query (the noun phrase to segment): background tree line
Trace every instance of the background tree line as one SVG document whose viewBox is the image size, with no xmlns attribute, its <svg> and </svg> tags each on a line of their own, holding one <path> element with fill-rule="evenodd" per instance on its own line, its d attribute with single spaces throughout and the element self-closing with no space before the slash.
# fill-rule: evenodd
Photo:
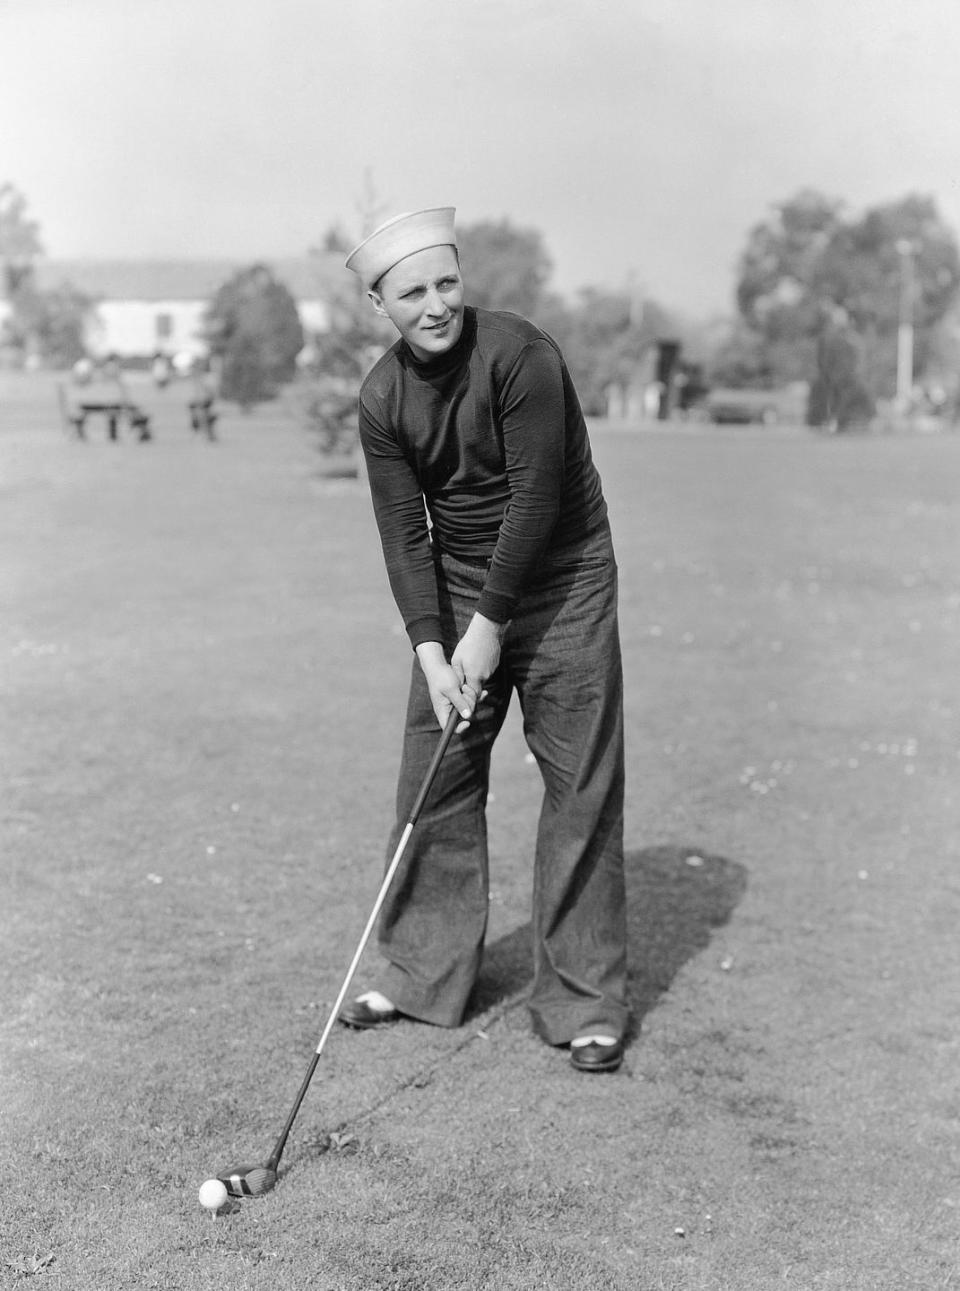
<svg viewBox="0 0 960 1291">
<path fill-rule="evenodd" d="M 703 366 L 713 384 L 769 389 L 800 380 L 810 386 L 809 420 L 853 420 L 868 416 L 876 400 L 896 391 L 897 331 L 906 309 L 913 326 L 915 375 L 956 388 L 959 363 L 955 309 L 960 288 L 960 261 L 956 240 L 930 198 L 912 195 L 849 217 L 840 202 L 809 189 L 777 204 L 748 233 L 736 272 L 736 317 L 720 329 L 703 326 L 632 289 L 583 288 L 571 302 L 550 290 L 552 264 L 541 233 L 500 218 L 460 226 L 460 256 L 473 305 L 519 312 L 543 326 L 560 343 L 588 414 L 604 414 L 611 393 L 649 378 L 649 357 L 660 339 L 680 341 L 687 358 Z M 228 280 L 209 303 L 206 336 L 220 364 L 223 395 L 245 406 L 274 395 L 300 373 L 305 414 L 333 445 L 348 438 L 358 382 L 377 354 L 393 340 L 392 329 L 373 314 L 352 276 L 346 273 L 328 285 L 329 331 L 305 338 L 291 294 L 266 265 L 253 265 Z M 67 366 L 83 352 L 84 319 L 96 304 L 65 283 L 50 292 L 37 290 L 33 268 L 43 250 L 38 223 L 29 216 L 25 199 L 11 184 L 0 185 L 0 267 L 11 312 L 0 341 L 30 347 L 50 366 Z M 355 240 L 333 227 L 312 254 L 345 256 Z M 368 229 L 380 221 L 369 193 L 364 221 Z"/>
<path fill-rule="evenodd" d="M 549 290 L 552 263 L 538 231 L 514 227 L 508 220 L 486 221 L 460 227 L 460 255 L 471 303 L 481 307 L 516 311 L 543 326 L 561 345 L 587 413 L 604 414 L 611 393 L 651 377 L 649 358 L 659 340 L 678 340 L 692 366 L 704 368 L 710 384 L 767 389 L 802 381 L 809 387 L 808 422 L 817 425 L 834 422 L 842 427 L 869 418 L 878 400 L 895 394 L 898 328 L 907 310 L 913 329 L 913 370 L 916 381 L 931 380 L 953 393 L 960 382 L 960 356 L 956 310 L 960 280 L 957 241 L 930 198 L 912 195 L 848 218 L 841 203 L 808 189 L 773 207 L 769 216 L 750 230 L 736 270 L 736 317 L 720 329 L 698 323 L 637 292 L 584 288 L 571 303 Z M 321 370 L 335 350 L 343 362 L 342 375 L 358 381 L 371 352 L 391 340 L 353 282 L 344 282 L 330 336 L 318 339 Z M 334 229 L 327 236 L 325 248 L 347 254 L 352 242 Z"/>
</svg>

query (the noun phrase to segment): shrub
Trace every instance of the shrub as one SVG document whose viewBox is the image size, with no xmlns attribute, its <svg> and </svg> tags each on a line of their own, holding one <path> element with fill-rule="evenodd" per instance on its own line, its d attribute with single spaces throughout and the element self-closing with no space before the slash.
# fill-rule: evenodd
<svg viewBox="0 0 960 1291">
<path fill-rule="evenodd" d="M 326 455 L 354 453 L 358 446 L 358 404 L 359 382 L 348 377 L 329 374 L 308 374 L 300 378 L 293 389 L 297 415 L 309 433 L 315 436 L 319 450 Z"/>
</svg>

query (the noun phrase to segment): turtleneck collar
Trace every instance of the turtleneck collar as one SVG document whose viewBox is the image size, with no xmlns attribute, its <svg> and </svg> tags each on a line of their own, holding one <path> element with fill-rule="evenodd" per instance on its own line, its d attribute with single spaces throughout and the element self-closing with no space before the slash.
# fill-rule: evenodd
<svg viewBox="0 0 960 1291">
<path fill-rule="evenodd" d="M 416 373 L 424 378 L 444 376 L 460 367 L 471 348 L 476 332 L 476 309 L 465 305 L 463 312 L 463 322 L 461 333 L 453 347 L 443 354 L 427 360 L 418 359 L 405 341 L 401 343 L 405 360 Z"/>
</svg>

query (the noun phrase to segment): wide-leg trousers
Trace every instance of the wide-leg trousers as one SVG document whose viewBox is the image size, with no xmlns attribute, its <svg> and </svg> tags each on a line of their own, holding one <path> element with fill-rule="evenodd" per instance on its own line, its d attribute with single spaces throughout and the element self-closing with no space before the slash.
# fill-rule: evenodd
<svg viewBox="0 0 960 1291">
<path fill-rule="evenodd" d="M 628 1017 L 625 1002 L 626 946 L 623 829 L 624 777 L 622 668 L 617 613 L 617 569 L 608 525 L 587 539 L 548 554 L 508 628 L 498 668 L 468 731 L 452 740 L 383 907 L 377 938 L 385 964 L 376 984 L 404 1014 L 439 1025 L 457 1026 L 463 1018 L 481 963 L 488 913 L 487 799 L 492 748 L 515 691 L 520 701 L 525 736 L 545 784 L 534 861 L 532 904 L 533 979 L 528 1002 L 534 1029 L 549 1044 L 562 1045 L 587 1029 L 623 1034 Z M 397 795 L 397 821 L 387 846 L 392 857 L 440 734 L 420 665 L 414 660 Z M 475 612 L 487 569 L 441 555 L 436 560 L 447 658 Z"/>
</svg>

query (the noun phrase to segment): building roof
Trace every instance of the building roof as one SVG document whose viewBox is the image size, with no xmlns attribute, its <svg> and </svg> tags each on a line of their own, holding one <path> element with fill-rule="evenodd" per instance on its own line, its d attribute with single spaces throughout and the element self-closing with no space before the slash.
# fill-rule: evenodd
<svg viewBox="0 0 960 1291">
<path fill-rule="evenodd" d="M 237 272 L 256 263 L 265 263 L 296 299 L 328 299 L 338 282 L 348 277 L 341 254 L 319 252 L 299 259 L 199 260 L 55 260 L 40 258 L 35 263 L 35 279 L 39 290 L 51 290 L 67 283 L 80 292 L 99 300 L 182 301 L 208 299 Z"/>
</svg>

